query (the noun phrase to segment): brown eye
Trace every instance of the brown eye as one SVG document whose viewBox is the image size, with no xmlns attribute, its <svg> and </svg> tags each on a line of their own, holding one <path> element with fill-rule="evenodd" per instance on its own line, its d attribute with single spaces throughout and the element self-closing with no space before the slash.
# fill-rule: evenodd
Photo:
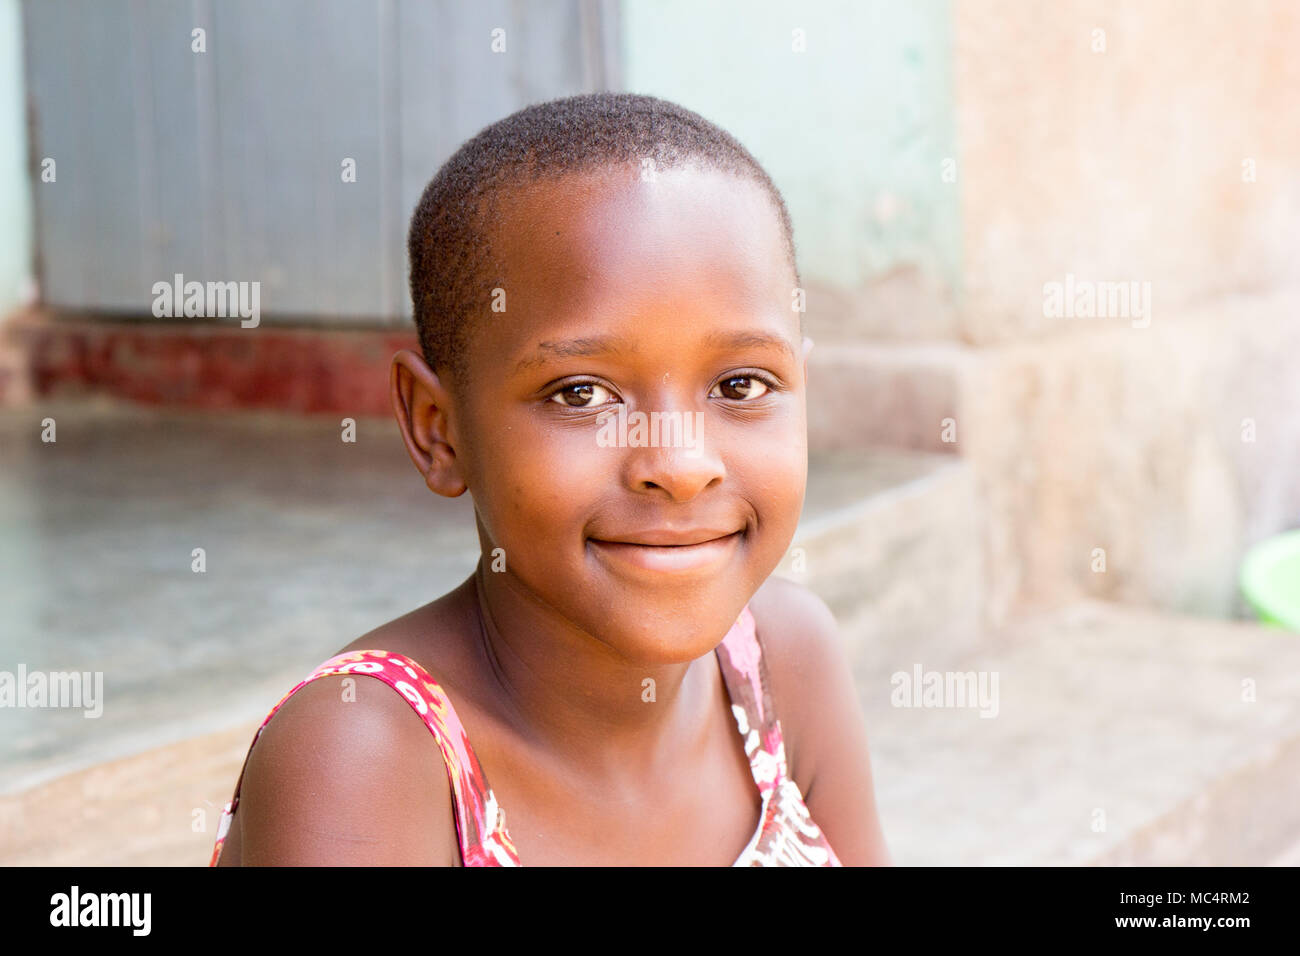
<svg viewBox="0 0 1300 956">
<path fill-rule="evenodd" d="M 715 387 L 723 393 L 719 396 L 733 400 L 747 400 L 760 397 L 767 392 L 768 386 L 755 376 L 733 376 L 718 383 Z"/>
<path fill-rule="evenodd" d="M 550 396 L 551 400 L 568 407 L 583 408 L 608 403 L 609 390 L 600 385 L 590 382 L 582 382 L 563 387 Z M 602 396 L 606 397 L 602 400 L 593 400 Z"/>
</svg>

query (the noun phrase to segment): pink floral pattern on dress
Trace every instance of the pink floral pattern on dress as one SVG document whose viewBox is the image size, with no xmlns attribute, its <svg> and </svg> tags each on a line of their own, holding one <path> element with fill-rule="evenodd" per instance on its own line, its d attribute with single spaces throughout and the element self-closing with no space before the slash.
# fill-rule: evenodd
<svg viewBox="0 0 1300 956">
<path fill-rule="evenodd" d="M 732 866 L 838 866 L 842 865 L 808 811 L 796 783 L 788 777 L 782 731 L 772 707 L 767 672 L 751 611 L 746 606 L 715 652 L 761 800 L 760 820 L 754 835 Z M 404 697 L 425 722 L 441 750 L 450 780 L 461 856 L 464 866 L 517 866 L 522 865 L 508 833 L 504 816 L 453 706 L 435 679 L 416 662 L 379 649 L 340 654 L 323 663 L 282 697 L 255 733 L 249 752 L 275 713 L 292 694 L 313 680 L 332 675 L 364 675 L 379 678 Z M 216 866 L 238 805 L 242 771 L 232 799 L 223 809 L 210 866 Z"/>
<path fill-rule="evenodd" d="M 820 828 L 814 823 L 796 783 L 788 775 L 782 728 L 772 705 L 769 680 L 752 612 L 746 606 L 716 652 L 732 704 L 732 709 L 763 803 L 762 822 L 752 841 L 733 866 L 842 866 Z"/>
<path fill-rule="evenodd" d="M 453 792 L 455 818 L 462 860 L 465 866 L 518 866 L 518 857 L 506 829 L 504 813 L 498 805 L 452 705 L 436 681 L 417 663 L 399 655 L 380 650 L 367 650 L 337 655 L 322 664 L 281 698 L 260 726 L 250 746 L 250 751 L 273 716 L 289 697 L 311 681 L 333 675 L 365 675 L 381 679 L 406 699 L 431 731 L 442 753 Z M 242 771 L 232 800 L 224 807 L 210 864 L 216 865 L 238 805 Z"/>
</svg>

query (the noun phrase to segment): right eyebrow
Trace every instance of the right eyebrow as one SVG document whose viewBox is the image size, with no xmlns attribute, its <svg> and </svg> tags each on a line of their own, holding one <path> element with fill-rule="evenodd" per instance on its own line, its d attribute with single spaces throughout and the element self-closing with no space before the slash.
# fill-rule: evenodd
<svg viewBox="0 0 1300 956">
<path fill-rule="evenodd" d="M 544 364 L 550 359 L 578 356 L 588 356 L 611 353 L 616 354 L 636 350 L 627 348 L 627 343 L 620 337 L 611 335 L 584 337 L 559 341 L 543 341 L 538 343 L 537 350 L 531 355 L 520 360 L 514 370 L 514 374 L 518 374 L 528 368 Z"/>
</svg>

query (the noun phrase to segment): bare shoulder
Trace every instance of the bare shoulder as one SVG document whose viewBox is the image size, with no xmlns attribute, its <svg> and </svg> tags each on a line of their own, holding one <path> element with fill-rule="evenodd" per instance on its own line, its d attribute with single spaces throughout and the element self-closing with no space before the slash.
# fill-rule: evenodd
<svg viewBox="0 0 1300 956">
<path fill-rule="evenodd" d="M 763 583 L 749 603 L 766 661 L 773 703 L 783 728 L 790 775 L 806 794 L 812 783 L 818 741 L 824 736 L 824 724 L 834 715 L 827 714 L 822 690 L 828 679 L 838 670 L 848 668 L 835 619 L 821 598 L 803 586 L 787 579 L 773 576 Z"/>
<path fill-rule="evenodd" d="M 773 704 L 784 731 L 789 771 L 804 797 L 804 803 L 845 865 L 888 865 L 890 861 L 877 813 L 865 722 L 844 643 L 835 618 L 823 600 L 804 586 L 784 578 L 770 577 L 749 602 L 767 665 Z"/>
<path fill-rule="evenodd" d="M 287 699 L 267 724 L 247 759 L 235 821 L 239 829 L 240 862 L 244 865 L 458 865 L 459 857 L 448 777 L 436 739 L 405 698 L 378 679 L 332 675 L 314 679 Z"/>
</svg>

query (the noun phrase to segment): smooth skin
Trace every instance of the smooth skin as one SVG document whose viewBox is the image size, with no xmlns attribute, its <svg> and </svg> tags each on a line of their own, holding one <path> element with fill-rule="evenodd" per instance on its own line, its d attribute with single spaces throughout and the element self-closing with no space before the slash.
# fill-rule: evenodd
<svg viewBox="0 0 1300 956">
<path fill-rule="evenodd" d="M 788 767 L 814 819 L 846 866 L 891 864 L 876 809 L 864 720 L 834 619 L 822 600 L 797 584 L 770 576 L 790 545 L 802 506 L 806 479 L 806 355 L 776 214 L 763 190 L 742 178 L 693 166 L 661 172 L 648 182 L 635 164 L 570 175 L 523 188 L 509 195 L 493 243 L 505 265 L 506 312 L 484 316 L 471 341 L 465 382 L 455 389 L 411 350 L 394 356 L 393 405 L 408 452 L 432 492 L 449 497 L 472 493 L 483 557 L 472 575 L 452 592 L 362 637 L 343 650 L 382 649 L 414 658 L 437 679 L 458 711 L 525 865 L 731 865 L 758 827 L 760 803 L 714 651 L 747 602 L 755 618 L 784 735 Z M 344 702 L 338 677 L 309 683 L 282 706 L 252 750 L 220 864 L 460 864 L 447 772 L 435 740 L 408 703 L 377 680 L 355 680 L 356 701 Z M 733 533 L 722 559 L 689 571 L 647 570 L 600 541 L 626 541 L 665 528 Z M 703 413 L 699 447 L 602 447 L 598 415 L 620 403 L 629 411 Z M 643 701 L 644 679 L 655 680 L 655 702 Z"/>
</svg>

